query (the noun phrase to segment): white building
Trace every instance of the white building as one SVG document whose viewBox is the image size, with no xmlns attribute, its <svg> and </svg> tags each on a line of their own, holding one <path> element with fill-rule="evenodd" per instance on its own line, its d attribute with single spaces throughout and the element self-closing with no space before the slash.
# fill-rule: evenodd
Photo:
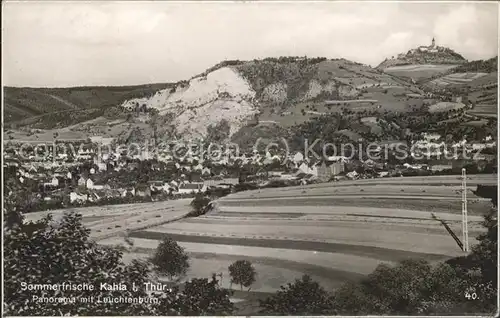
<svg viewBox="0 0 500 318">
<path fill-rule="evenodd" d="M 206 191 L 207 191 L 207 187 L 205 184 L 201 183 L 184 183 L 179 186 L 177 191 L 175 192 L 178 194 L 185 194 L 202 193 Z"/>
<path fill-rule="evenodd" d="M 82 203 L 88 200 L 88 196 L 84 194 L 82 194 L 75 192 L 71 192 L 70 195 L 70 202 L 72 203 L 76 202 L 77 203 Z"/>
<path fill-rule="evenodd" d="M 59 184 L 59 180 L 55 177 L 53 177 L 51 181 L 52 182 L 44 183 L 44 186 L 48 186 L 57 187 Z"/>
<path fill-rule="evenodd" d="M 93 189 L 94 187 L 94 183 L 90 178 L 86 180 L 85 185 L 87 189 Z"/>
<path fill-rule="evenodd" d="M 206 167 L 205 166 L 202 170 L 202 175 L 207 176 L 208 176 L 212 173 L 211 172 L 210 168 Z"/>
<path fill-rule="evenodd" d="M 78 180 L 78 186 L 82 187 L 86 187 L 87 180 L 85 179 L 87 178 L 81 177 Z"/>
</svg>

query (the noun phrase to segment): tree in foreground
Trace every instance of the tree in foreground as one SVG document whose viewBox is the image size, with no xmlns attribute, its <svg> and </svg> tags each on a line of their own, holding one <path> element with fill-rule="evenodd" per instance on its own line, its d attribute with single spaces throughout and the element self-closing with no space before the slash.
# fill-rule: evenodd
<svg viewBox="0 0 500 318">
<path fill-rule="evenodd" d="M 4 314 L 9 315 L 37 316 L 82 315 L 148 315 L 152 309 L 146 304 L 138 304 L 116 303 L 112 305 L 95 301 L 83 303 L 76 300 L 92 296 L 96 299 L 106 297 L 147 297 L 146 291 L 142 288 L 132 292 L 132 284 L 141 287 L 149 280 L 147 264 L 135 261 L 126 266 L 121 260 L 121 252 L 100 246 L 89 239 L 89 231 L 82 226 L 81 215 L 69 214 L 57 222 L 48 217 L 38 222 L 19 224 L 4 233 Z M 45 291 L 24 289 L 29 286 L 60 284 L 83 284 L 85 283 L 93 285 L 95 290 L 53 290 Z M 101 288 L 101 283 L 123 283 L 127 290 L 108 291 Z M 47 302 L 37 301 L 43 297 L 66 298 L 60 302 Z"/>
<path fill-rule="evenodd" d="M 165 237 L 158 246 L 154 255 L 151 259 L 151 263 L 152 263 L 156 272 L 160 274 L 164 274 L 168 275 L 171 279 L 176 276 L 181 276 L 185 275 L 189 267 L 189 260 L 188 256 L 183 248 L 175 241 L 169 237 Z"/>
<path fill-rule="evenodd" d="M 276 294 L 260 302 L 262 308 L 262 314 L 271 315 L 335 315 L 336 313 L 333 307 L 331 295 L 324 290 L 318 283 L 313 281 L 309 276 L 305 275 L 299 281 L 298 279 L 293 283 L 289 283 L 286 287 L 282 287 Z"/>
<path fill-rule="evenodd" d="M 214 275 L 211 280 L 205 278 L 201 279 L 197 278 L 185 283 L 183 290 L 180 293 L 178 287 L 173 288 L 176 295 L 175 301 L 170 297 L 163 298 L 158 307 L 163 309 L 161 311 L 163 315 L 175 315 L 190 316 L 209 315 L 216 316 L 231 315 L 234 309 L 234 307 L 230 300 L 230 292 L 220 287 L 218 281 Z"/>
<path fill-rule="evenodd" d="M 243 287 L 249 287 L 250 291 L 251 285 L 255 282 L 256 278 L 256 272 L 253 266 L 250 261 L 244 260 L 239 260 L 231 264 L 228 268 L 231 280 L 231 284 L 236 284 L 240 285 L 240 289 L 243 290 Z"/>
<path fill-rule="evenodd" d="M 464 282 L 453 268 L 444 264 L 434 267 L 424 260 L 406 260 L 393 267 L 383 264 L 379 265 L 375 271 L 359 282 L 344 285 L 334 294 L 334 306 L 340 314 L 359 315 L 369 314 L 380 315 L 397 315 L 430 314 L 435 310 L 449 312 L 456 308 L 457 300 L 463 302 L 460 292 L 464 289 Z"/>
<path fill-rule="evenodd" d="M 129 264 L 124 264 L 121 259 L 123 254 L 116 249 L 103 247 L 89 239 L 89 230 L 82 225 L 82 216 L 77 214 L 66 214 L 60 221 L 55 221 L 48 217 L 40 221 L 29 223 L 20 223 L 4 232 L 4 314 L 11 316 L 59 316 L 63 315 L 98 316 L 209 315 L 231 315 L 232 309 L 228 292 L 219 288 L 217 281 L 204 279 L 192 279 L 181 292 L 177 287 L 150 295 L 145 289 L 145 283 L 155 281 L 149 266 L 145 261 L 134 260 Z M 61 284 L 69 285 L 85 283 L 93 285 L 95 290 L 73 290 L 69 289 L 55 290 L 23 290 L 26 286 Z M 131 299 L 158 299 L 159 303 L 143 302 L 128 303 L 124 302 L 105 303 L 96 301 L 106 297 L 119 297 Z M 124 284 L 125 289 L 109 291 L 105 284 Z M 57 302 L 38 301 L 42 296 L 62 300 Z M 93 295 L 94 301 L 83 302 L 76 299 L 90 298 Z"/>
</svg>

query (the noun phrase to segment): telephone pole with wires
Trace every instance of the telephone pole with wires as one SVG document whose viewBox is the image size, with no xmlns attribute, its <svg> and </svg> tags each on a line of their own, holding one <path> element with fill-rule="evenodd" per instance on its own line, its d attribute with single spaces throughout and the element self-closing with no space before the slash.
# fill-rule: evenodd
<svg viewBox="0 0 500 318">
<path fill-rule="evenodd" d="M 467 209 L 467 192 L 466 181 L 467 177 L 466 174 L 466 170 L 464 167 L 462 170 L 462 204 L 462 237 L 463 249 L 464 253 L 469 251 L 468 236 L 468 230 Z"/>
</svg>

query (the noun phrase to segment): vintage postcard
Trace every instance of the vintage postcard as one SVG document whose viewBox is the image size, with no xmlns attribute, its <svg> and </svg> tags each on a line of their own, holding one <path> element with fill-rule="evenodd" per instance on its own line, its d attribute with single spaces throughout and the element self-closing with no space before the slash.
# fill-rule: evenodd
<svg viewBox="0 0 500 318">
<path fill-rule="evenodd" d="M 498 243 L 497 222 L 499 2 L 258 1 L 2 1 L 3 214 L 3 314 L 7 316 L 254 316 L 442 315 L 493 316 L 498 314 Z"/>
</svg>

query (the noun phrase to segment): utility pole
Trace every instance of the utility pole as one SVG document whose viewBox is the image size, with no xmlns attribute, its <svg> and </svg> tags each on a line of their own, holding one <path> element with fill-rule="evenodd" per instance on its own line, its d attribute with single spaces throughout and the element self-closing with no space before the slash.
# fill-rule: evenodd
<svg viewBox="0 0 500 318">
<path fill-rule="evenodd" d="M 468 247 L 468 240 L 467 207 L 467 201 L 466 174 L 466 170 L 464 167 L 462 170 L 462 233 L 463 241 L 462 239 L 463 246 L 463 250 L 464 252 L 468 252 L 469 248 Z"/>
</svg>

